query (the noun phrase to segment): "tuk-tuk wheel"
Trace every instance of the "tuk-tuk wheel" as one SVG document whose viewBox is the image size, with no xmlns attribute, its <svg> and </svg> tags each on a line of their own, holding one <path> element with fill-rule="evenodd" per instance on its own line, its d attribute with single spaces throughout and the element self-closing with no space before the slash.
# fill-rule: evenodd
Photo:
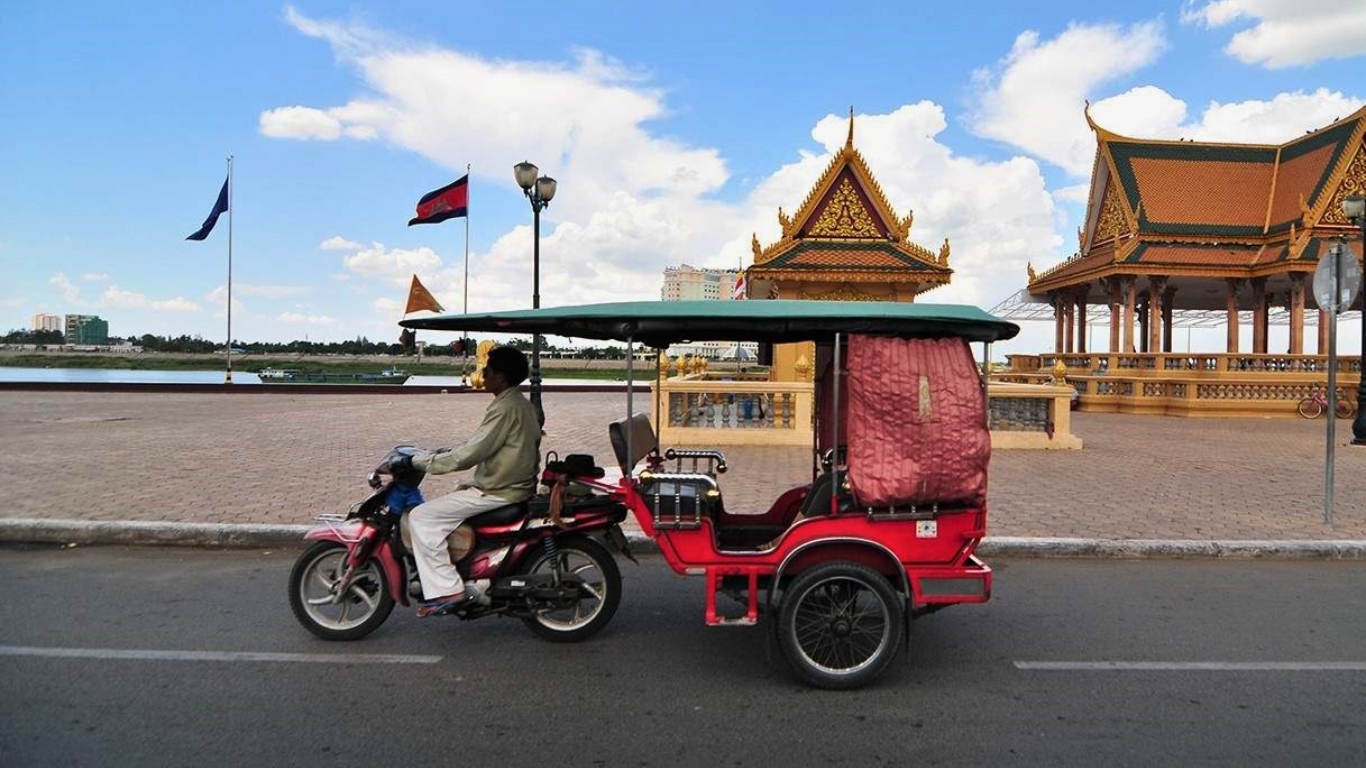
<svg viewBox="0 0 1366 768">
<path fill-rule="evenodd" d="M 780 645 L 798 677 L 810 685 L 828 689 L 851 689 L 861 687 L 878 677 L 893 658 L 900 643 L 903 625 L 901 600 L 883 575 L 865 565 L 849 562 L 832 562 L 815 567 L 799 575 L 784 593 L 779 613 L 778 630 Z"/>
</svg>

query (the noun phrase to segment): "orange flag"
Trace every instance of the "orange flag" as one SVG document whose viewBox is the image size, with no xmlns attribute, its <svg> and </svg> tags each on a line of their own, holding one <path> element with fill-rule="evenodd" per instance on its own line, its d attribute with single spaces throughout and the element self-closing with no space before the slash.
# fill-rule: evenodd
<svg viewBox="0 0 1366 768">
<path fill-rule="evenodd" d="M 435 312 L 445 312 L 444 308 L 414 274 L 412 280 L 410 291 L 404 315 L 420 310 L 429 310 Z"/>
</svg>

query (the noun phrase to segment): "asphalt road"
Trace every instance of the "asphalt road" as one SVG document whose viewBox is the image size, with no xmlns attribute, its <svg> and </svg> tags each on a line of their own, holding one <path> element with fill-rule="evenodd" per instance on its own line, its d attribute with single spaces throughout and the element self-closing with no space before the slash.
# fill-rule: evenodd
<svg viewBox="0 0 1366 768">
<path fill-rule="evenodd" d="M 616 620 L 599 638 L 569 647 L 540 641 L 514 620 L 417 619 L 401 607 L 370 639 L 343 645 L 320 642 L 296 625 L 286 603 L 284 583 L 295 552 L 99 548 L 59 549 L 0 549 L 5 598 L 0 609 L 0 766 L 533 765 L 537 766 L 974 765 L 1142 765 L 1366 765 L 1366 564 L 1329 562 L 999 561 L 995 599 L 987 605 L 956 607 L 915 622 L 907 661 L 898 660 L 873 688 L 844 693 L 815 691 L 793 681 L 763 625 L 746 629 L 702 626 L 702 581 L 675 577 L 655 556 L 624 566 L 626 593 Z"/>
</svg>

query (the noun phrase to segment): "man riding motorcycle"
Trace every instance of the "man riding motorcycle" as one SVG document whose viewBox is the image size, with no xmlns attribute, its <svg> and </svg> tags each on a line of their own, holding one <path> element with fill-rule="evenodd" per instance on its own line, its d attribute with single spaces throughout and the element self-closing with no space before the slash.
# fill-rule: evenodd
<svg viewBox="0 0 1366 768">
<path fill-rule="evenodd" d="M 388 465 L 391 471 L 414 469 L 437 475 L 477 466 L 471 481 L 460 484 L 454 492 L 421 504 L 408 513 L 413 549 L 424 598 L 417 615 L 423 617 L 450 613 L 476 597 L 465 585 L 450 557 L 445 540 L 462 522 L 483 512 L 523 501 L 535 494 L 538 473 L 541 430 L 535 407 L 518 391 L 518 385 L 527 378 L 529 368 L 526 356 L 515 348 L 503 346 L 491 350 L 485 370 L 485 389 L 495 396 L 478 428 L 461 447 L 397 457 Z"/>
</svg>

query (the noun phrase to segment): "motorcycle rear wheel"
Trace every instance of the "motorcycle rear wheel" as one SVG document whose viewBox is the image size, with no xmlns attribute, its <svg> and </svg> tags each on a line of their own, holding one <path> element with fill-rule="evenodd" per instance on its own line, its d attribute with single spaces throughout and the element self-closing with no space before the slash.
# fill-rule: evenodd
<svg viewBox="0 0 1366 768">
<path fill-rule="evenodd" d="M 891 661 L 901 643 L 903 614 L 902 601 L 883 575 L 863 564 L 839 561 L 823 564 L 800 574 L 782 596 L 777 631 L 781 648 L 798 677 L 817 688 L 846 690 L 862 687 L 877 678 Z"/>
<path fill-rule="evenodd" d="M 576 642 L 584 640 L 601 631 L 613 618 L 621 597 L 621 578 L 620 571 L 611 553 L 597 541 L 579 536 L 568 536 L 557 540 L 554 558 L 558 560 L 563 574 L 577 576 L 585 581 L 583 589 L 587 592 L 572 608 L 544 610 L 522 620 L 539 637 L 555 642 Z M 529 575 L 550 573 L 554 567 L 552 556 L 541 552 L 529 558 L 522 572 Z"/>
<path fill-rule="evenodd" d="M 309 631 L 320 638 L 331 641 L 349 641 L 365 637 L 385 622 L 394 606 L 385 573 L 376 560 L 370 559 L 356 573 L 344 597 L 334 602 L 331 590 L 341 577 L 346 562 L 347 547 L 339 542 L 323 541 L 313 545 L 298 558 L 290 574 L 289 587 L 290 606 L 297 620 Z"/>
</svg>

